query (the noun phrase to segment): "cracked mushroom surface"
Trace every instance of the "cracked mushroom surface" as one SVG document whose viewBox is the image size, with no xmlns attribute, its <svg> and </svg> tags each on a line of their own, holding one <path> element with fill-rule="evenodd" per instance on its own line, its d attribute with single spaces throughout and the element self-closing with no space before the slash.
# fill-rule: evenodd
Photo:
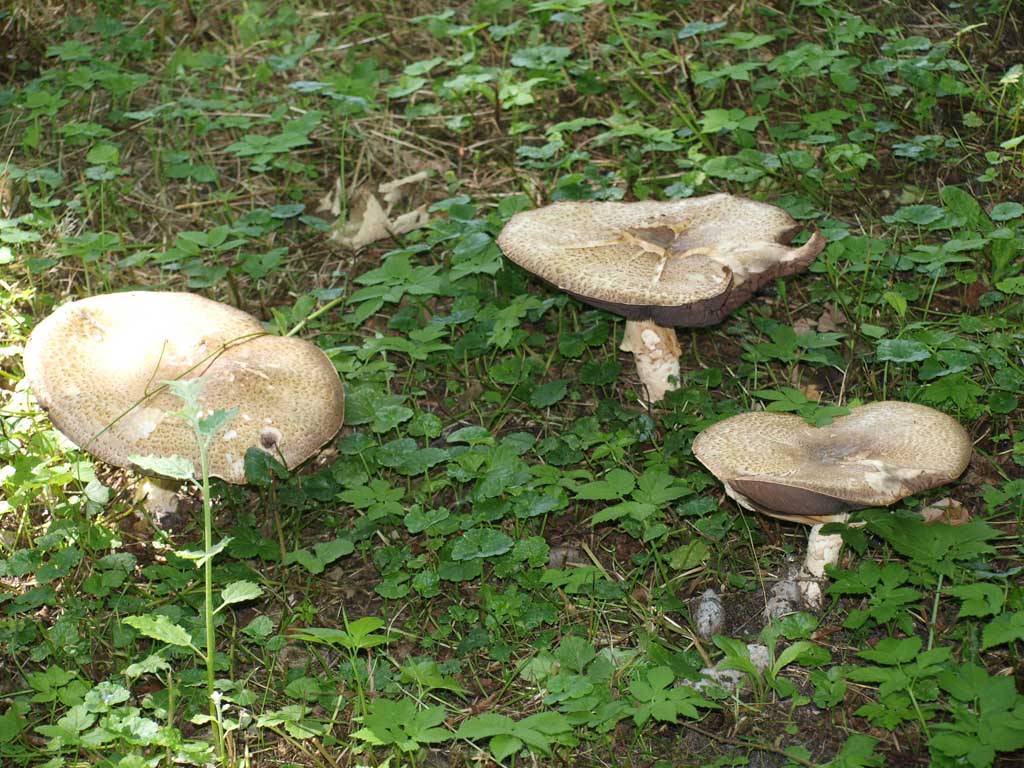
<svg viewBox="0 0 1024 768">
<path fill-rule="evenodd" d="M 503 229 L 497 243 L 510 260 L 567 293 L 597 307 L 619 314 L 628 320 L 622 349 L 633 353 L 650 402 L 660 400 L 671 386 L 669 377 L 679 378 L 679 349 L 673 326 L 707 326 L 719 322 L 770 280 L 802 272 L 823 249 L 825 240 L 817 231 L 803 246 L 792 248 L 788 244 L 802 227 L 781 208 L 724 193 L 664 202 L 562 202 L 514 215 Z"/>
<path fill-rule="evenodd" d="M 906 402 L 884 401 L 860 406 L 826 426 L 814 428 L 797 415 L 767 412 L 752 412 L 725 419 L 702 431 L 693 442 L 693 453 L 723 484 L 728 495 L 744 508 L 787 520 L 812 525 L 805 569 L 814 578 L 823 577 L 825 565 L 837 562 L 842 541 L 840 536 L 820 534 L 822 523 L 845 521 L 851 511 L 862 508 L 891 505 L 908 496 L 948 483 L 960 476 L 969 464 L 973 445 L 967 432 L 954 418 L 934 409 Z"/>
<path fill-rule="evenodd" d="M 210 474 L 232 483 L 245 483 L 244 456 L 250 446 L 270 452 L 291 468 L 302 462 L 334 436 L 343 424 L 344 394 L 337 372 L 324 352 L 306 340 L 269 335 L 255 318 L 233 307 L 188 293 L 134 291 L 86 298 L 62 306 L 33 329 L 23 354 L 26 379 L 55 426 L 78 446 L 107 463 L 130 468 L 129 455 L 182 456 L 192 460 L 199 474 L 199 454 L 191 426 L 173 415 L 183 404 L 161 383 L 171 379 L 205 377 L 200 403 L 205 412 L 238 406 L 238 414 L 212 439 L 209 456 Z"/>
</svg>

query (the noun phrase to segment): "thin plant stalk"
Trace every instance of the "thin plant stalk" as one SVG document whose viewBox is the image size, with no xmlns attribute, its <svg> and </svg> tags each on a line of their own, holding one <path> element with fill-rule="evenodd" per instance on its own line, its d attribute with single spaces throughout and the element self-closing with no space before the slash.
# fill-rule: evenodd
<svg viewBox="0 0 1024 768">
<path fill-rule="evenodd" d="M 195 428 L 199 451 L 201 474 L 201 487 L 203 503 L 204 533 L 204 611 L 206 642 L 206 652 L 205 656 L 208 700 L 210 715 L 218 756 L 223 764 L 225 757 L 222 728 L 213 695 L 215 691 L 215 659 L 216 645 L 213 602 L 212 539 L 212 509 L 209 479 L 208 456 L 209 437 L 202 435 L 196 423 Z"/>
</svg>

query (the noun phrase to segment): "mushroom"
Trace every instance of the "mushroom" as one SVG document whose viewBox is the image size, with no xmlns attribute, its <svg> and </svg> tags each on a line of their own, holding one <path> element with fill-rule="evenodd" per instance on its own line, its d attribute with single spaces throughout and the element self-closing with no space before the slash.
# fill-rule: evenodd
<svg viewBox="0 0 1024 768">
<path fill-rule="evenodd" d="M 633 353 L 647 402 L 658 402 L 679 378 L 680 349 L 673 326 L 704 326 L 718 323 L 768 281 L 804 271 L 824 248 L 824 238 L 817 232 L 800 248 L 787 247 L 801 227 L 782 208 L 724 194 L 662 202 L 562 202 L 514 215 L 503 229 L 497 242 L 510 260 L 560 289 L 588 303 L 627 318 L 621 350 Z"/>
<path fill-rule="evenodd" d="M 269 335 L 255 318 L 233 307 L 189 293 L 135 291 L 95 296 L 66 304 L 44 319 L 31 333 L 24 351 L 25 376 L 40 405 L 47 411 L 54 425 L 74 443 L 108 464 L 130 468 L 132 455 L 177 456 L 189 458 L 200 473 L 198 448 L 191 426 L 175 415 L 182 403 L 161 382 L 174 379 L 204 377 L 205 383 L 199 401 L 204 413 L 237 406 L 238 413 L 212 441 L 208 458 L 210 475 L 238 485 L 245 482 L 244 457 L 248 448 L 255 447 L 273 454 L 290 468 L 302 462 L 336 434 L 343 422 L 344 394 L 338 374 L 325 352 L 306 340 Z M 147 508 L 159 515 L 175 509 L 176 486 L 152 480 L 146 482 Z"/>
<path fill-rule="evenodd" d="M 885 401 L 857 407 L 825 427 L 814 428 L 797 415 L 767 412 L 754 412 L 737 415 L 706 428 L 693 441 L 693 454 L 724 484 L 726 493 L 742 507 L 778 518 L 812 525 L 800 588 L 806 604 L 816 608 L 822 602 L 819 582 L 825 575 L 825 566 L 837 562 L 842 543 L 840 534 L 822 535 L 821 528 L 827 522 L 845 522 L 853 509 L 891 505 L 907 496 L 947 483 L 958 477 L 968 465 L 973 447 L 969 435 L 955 419 L 934 409 L 912 403 Z"/>
</svg>

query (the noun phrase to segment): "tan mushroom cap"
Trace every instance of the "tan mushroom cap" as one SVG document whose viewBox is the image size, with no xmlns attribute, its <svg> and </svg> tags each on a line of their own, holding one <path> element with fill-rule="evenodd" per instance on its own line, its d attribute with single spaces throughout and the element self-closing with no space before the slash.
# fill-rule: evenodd
<svg viewBox="0 0 1024 768">
<path fill-rule="evenodd" d="M 693 452 L 742 506 L 777 517 L 811 524 L 840 519 L 852 509 L 874 506 L 888 506 L 907 496 L 951 481 L 964 472 L 973 449 L 969 435 L 955 419 L 931 408 L 906 402 L 884 401 L 858 407 L 826 427 L 814 428 L 797 415 L 765 412 L 747 412 L 715 424 L 700 433 L 693 443 Z"/>
<path fill-rule="evenodd" d="M 245 483 L 244 456 L 249 447 L 265 449 L 292 467 L 302 462 L 336 434 L 343 422 L 344 394 L 338 374 L 325 352 L 306 340 L 268 335 L 256 319 L 235 308 L 193 294 L 138 291 L 96 296 L 66 304 L 42 321 L 31 333 L 24 352 L 25 377 L 55 426 L 76 444 L 109 464 L 130 467 L 129 455 L 182 456 L 192 459 L 199 474 L 198 451 L 193 431 L 185 421 L 172 415 L 183 407 L 180 399 L 160 385 L 167 379 L 205 377 L 200 403 L 205 412 L 239 406 L 238 414 L 211 440 L 209 473 L 232 483 Z"/>
<path fill-rule="evenodd" d="M 722 193 L 701 197 L 662 202 L 563 202 L 516 214 L 505 226 L 497 242 L 509 259 L 557 287 L 589 303 L 632 319 L 653 319 L 657 324 L 695 326 L 715 324 L 770 280 L 803 271 L 824 248 L 824 238 L 817 232 L 799 249 L 787 246 L 801 227 L 781 208 Z"/>
</svg>

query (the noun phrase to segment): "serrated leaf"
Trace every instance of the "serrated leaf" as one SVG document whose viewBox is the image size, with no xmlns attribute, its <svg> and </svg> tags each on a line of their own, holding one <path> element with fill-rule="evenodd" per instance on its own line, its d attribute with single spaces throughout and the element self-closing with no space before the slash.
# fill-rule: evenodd
<svg viewBox="0 0 1024 768">
<path fill-rule="evenodd" d="M 959 598 L 963 601 L 957 618 L 966 617 L 981 617 L 997 614 L 1002 607 L 1004 599 L 1004 593 L 1001 588 L 993 584 L 979 582 L 975 583 L 950 587 L 946 590 L 952 595 Z"/>
<path fill-rule="evenodd" d="M 179 480 L 191 480 L 194 476 L 194 466 L 191 460 L 181 456 L 159 457 L 150 455 L 144 456 L 137 454 L 132 454 L 127 458 L 143 472 Z"/>
<path fill-rule="evenodd" d="M 204 565 L 207 559 L 214 557 L 225 549 L 233 539 L 232 537 L 226 537 L 215 544 L 208 550 L 176 550 L 175 554 L 180 557 L 185 559 L 194 561 L 197 567 Z"/>
<path fill-rule="evenodd" d="M 185 629 L 174 623 L 165 615 L 144 614 L 125 617 L 123 621 L 147 637 L 173 645 L 184 647 L 192 647 L 191 637 Z"/>
<path fill-rule="evenodd" d="M 990 648 L 1017 640 L 1024 640 L 1024 610 L 1013 613 L 1008 613 L 998 616 L 985 626 L 982 633 L 982 651 Z"/>
<path fill-rule="evenodd" d="M 631 473 L 622 469 L 616 468 L 609 471 L 602 480 L 595 481 L 581 486 L 575 490 L 577 498 L 587 500 L 611 500 L 621 498 L 630 493 L 635 487 L 636 479 Z"/>
<path fill-rule="evenodd" d="M 547 408 L 563 399 L 567 392 L 567 381 L 563 380 L 557 380 L 540 385 L 534 389 L 530 396 L 530 404 L 536 408 Z"/>
<path fill-rule="evenodd" d="M 1017 276 L 998 281 L 995 287 L 1000 291 L 1004 293 L 1018 295 L 1024 295 L 1024 276 Z"/>
<path fill-rule="evenodd" d="M 209 438 L 215 435 L 218 431 L 235 417 L 239 411 L 239 407 L 235 406 L 227 409 L 218 409 L 206 416 L 197 421 L 199 433 L 204 437 Z"/>
<path fill-rule="evenodd" d="M 224 587 L 221 593 L 222 607 L 232 604 L 239 603 L 258 598 L 263 594 L 263 589 L 258 585 L 252 582 L 241 580 L 230 583 Z"/>
</svg>

